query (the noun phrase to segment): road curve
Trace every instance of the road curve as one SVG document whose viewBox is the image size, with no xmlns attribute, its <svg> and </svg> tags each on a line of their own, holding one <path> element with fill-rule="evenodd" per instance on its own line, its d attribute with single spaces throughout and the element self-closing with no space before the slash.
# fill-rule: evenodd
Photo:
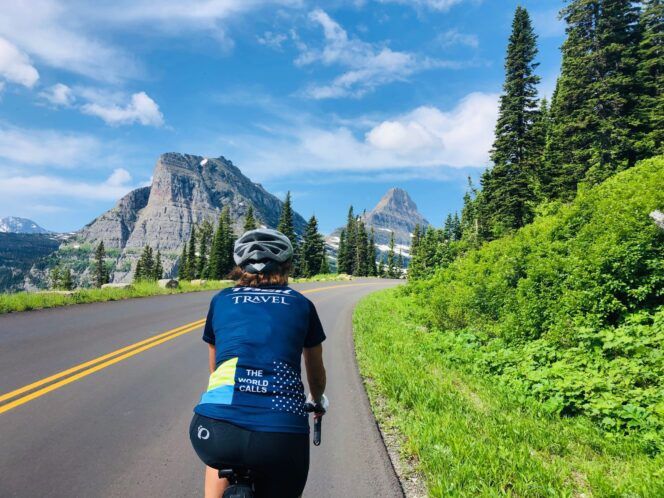
<svg viewBox="0 0 664 498">
<path fill-rule="evenodd" d="M 196 293 L 74 306 L 0 316 L 0 399 L 5 394 L 143 340 L 146 345 L 115 354 L 107 363 L 97 362 L 1 401 L 0 410 L 18 399 L 22 402 L 0 414 L 0 496 L 5 497 L 131 497 L 135 496 L 184 497 L 202 495 L 202 468 L 189 444 L 187 431 L 193 408 L 207 381 L 206 350 L 200 338 L 202 326 L 172 330 L 203 318 L 213 292 Z M 328 376 L 328 392 L 332 407 L 323 424 L 323 445 L 312 448 L 311 468 L 304 497 L 399 497 L 403 495 L 372 415 L 355 363 L 351 324 L 352 311 L 357 301 L 367 293 L 397 284 L 389 281 L 357 280 L 349 283 L 337 282 L 294 285 L 299 290 L 308 290 L 307 296 L 315 303 L 329 339 L 323 344 Z M 171 330 L 173 334 L 157 342 L 150 337 Z"/>
</svg>

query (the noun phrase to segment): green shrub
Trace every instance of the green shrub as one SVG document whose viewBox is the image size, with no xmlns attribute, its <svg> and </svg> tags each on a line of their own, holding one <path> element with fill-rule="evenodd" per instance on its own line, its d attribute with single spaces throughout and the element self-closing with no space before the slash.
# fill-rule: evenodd
<svg viewBox="0 0 664 498">
<path fill-rule="evenodd" d="M 459 258 L 429 280 L 412 283 L 406 290 L 427 313 L 420 320 L 450 339 L 441 354 L 473 371 L 490 373 L 522 395 L 541 400 L 551 412 L 564 416 L 587 415 L 605 431 L 638 435 L 647 452 L 664 450 L 664 359 L 661 349 L 664 339 L 664 232 L 648 217 L 651 211 L 664 208 L 664 157 L 660 156 L 619 174 L 595 188 L 580 191 L 574 202 L 566 206 L 552 205 L 535 222 L 510 236 L 496 240 Z"/>
</svg>

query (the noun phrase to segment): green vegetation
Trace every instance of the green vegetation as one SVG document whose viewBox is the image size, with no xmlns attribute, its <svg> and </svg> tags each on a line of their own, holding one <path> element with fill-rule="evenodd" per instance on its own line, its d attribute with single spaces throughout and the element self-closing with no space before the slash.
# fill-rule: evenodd
<svg viewBox="0 0 664 498">
<path fill-rule="evenodd" d="M 188 282 L 180 282 L 179 288 L 173 289 L 160 288 L 155 282 L 141 281 L 133 283 L 130 288 L 79 289 L 71 292 L 24 292 L 0 294 L 0 314 L 4 313 L 56 307 L 74 304 L 111 301 L 142 297 L 221 289 L 230 285 L 230 281 L 208 281 L 200 285 L 195 285 Z"/>
<path fill-rule="evenodd" d="M 585 417 L 557 417 L 548 406 L 533 399 L 527 391 L 516 389 L 502 380 L 507 376 L 489 372 L 474 364 L 492 355 L 488 351 L 468 340 L 473 333 L 441 330 L 427 326 L 430 310 L 422 307 L 421 296 L 411 290 L 395 289 L 370 295 L 358 304 L 353 321 L 358 360 L 375 414 L 382 427 L 388 426 L 403 435 L 401 449 L 404 459 L 413 463 L 424 476 L 430 496 L 441 497 L 465 496 L 585 497 L 652 497 L 664 495 L 664 456 L 648 456 L 637 439 L 608 435 Z M 503 354 L 496 346 L 493 357 Z"/>
<path fill-rule="evenodd" d="M 314 214 L 312 215 L 305 229 L 303 241 L 301 247 L 301 276 L 306 277 L 311 277 L 324 272 L 322 271 L 327 264 L 327 260 L 325 252 L 325 245 L 323 237 L 318 230 L 318 222 Z M 329 273 L 328 270 L 323 273 Z"/>
<path fill-rule="evenodd" d="M 337 265 L 339 273 L 345 273 L 349 275 L 360 276 L 379 276 L 378 267 L 376 262 L 377 250 L 375 243 L 375 236 L 373 226 L 370 232 L 367 231 L 362 217 L 355 214 L 351 205 L 348 212 L 346 226 L 341 230 L 337 260 Z M 393 266 L 397 263 L 393 260 Z"/>
<path fill-rule="evenodd" d="M 439 268 L 432 278 L 412 281 L 405 289 L 368 300 L 357 310 L 356 325 L 360 363 L 376 395 L 385 396 L 394 413 L 405 414 L 398 426 L 410 439 L 406 450 L 420 457 L 434 495 L 475 494 L 490 489 L 530 496 L 586 492 L 584 487 L 601 496 L 655 496 L 664 492 L 662 476 L 664 441 L 664 313 L 664 232 L 653 223 L 648 213 L 664 206 L 664 157 L 659 156 L 612 177 L 595 188 L 582 190 L 570 205 L 552 204 L 530 226 L 457 257 Z"/>
<path fill-rule="evenodd" d="M 163 269 L 161 253 L 158 249 L 155 257 L 152 247 L 148 245 L 146 245 L 136 265 L 133 278 L 134 282 L 143 281 L 156 281 L 162 278 L 163 274 Z"/>
</svg>

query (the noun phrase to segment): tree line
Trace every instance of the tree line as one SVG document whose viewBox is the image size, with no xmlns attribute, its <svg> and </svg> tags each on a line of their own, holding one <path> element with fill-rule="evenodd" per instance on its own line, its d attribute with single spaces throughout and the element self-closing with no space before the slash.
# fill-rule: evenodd
<svg viewBox="0 0 664 498">
<path fill-rule="evenodd" d="M 562 67 L 550 103 L 537 92 L 540 78 L 536 73 L 537 38 L 526 8 L 516 7 L 505 60 L 505 79 L 501 96 L 493 146 L 490 152 L 492 166 L 482 174 L 479 187 L 474 186 L 470 179 L 460 219 L 457 214 L 453 233 L 448 229 L 429 229 L 415 236 L 410 273 L 415 278 L 430 275 L 435 267 L 445 264 L 466 247 L 474 247 L 512 232 L 531 222 L 537 212 L 550 204 L 570 201 L 581 185 L 596 185 L 618 172 L 634 166 L 637 161 L 664 153 L 664 79 L 664 6 L 661 0 L 570 0 L 559 14 L 566 23 L 566 38 L 562 46 Z"/>
</svg>

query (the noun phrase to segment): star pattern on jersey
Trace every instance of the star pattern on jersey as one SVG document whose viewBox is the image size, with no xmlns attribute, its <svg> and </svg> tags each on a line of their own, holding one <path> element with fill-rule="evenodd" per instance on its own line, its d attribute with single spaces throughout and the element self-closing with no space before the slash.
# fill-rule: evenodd
<svg viewBox="0 0 664 498">
<path fill-rule="evenodd" d="M 285 411 L 306 417 L 308 413 L 304 412 L 304 401 L 305 403 L 304 388 L 299 373 L 287 363 L 279 361 L 274 361 L 275 375 L 275 387 L 274 391 L 278 393 L 272 400 L 272 410 Z"/>
</svg>

